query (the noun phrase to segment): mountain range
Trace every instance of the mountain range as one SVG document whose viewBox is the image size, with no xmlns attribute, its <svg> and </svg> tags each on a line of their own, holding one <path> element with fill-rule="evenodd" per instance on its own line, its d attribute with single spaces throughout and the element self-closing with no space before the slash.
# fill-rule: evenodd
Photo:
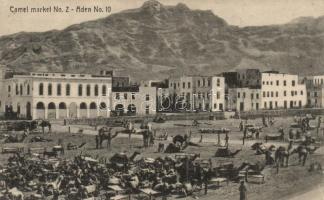
<svg viewBox="0 0 324 200">
<path fill-rule="evenodd" d="M 0 64 L 5 65 L 17 71 L 36 71 L 94 73 L 103 69 L 108 70 L 114 70 L 121 75 L 130 75 L 137 80 L 163 78 L 175 75 L 187 74 L 208 75 L 243 68 L 258 68 L 262 70 L 277 70 L 284 72 L 305 75 L 324 73 L 324 16 L 316 18 L 308 17 L 300 17 L 286 24 L 261 26 L 240 27 L 229 25 L 225 20 L 216 15 L 212 11 L 194 10 L 189 9 L 185 4 L 178 4 L 174 6 L 166 6 L 154 0 L 148 0 L 140 8 L 122 11 L 104 18 L 70 26 L 62 30 L 53 30 L 45 32 L 21 32 L 14 34 L 0 37 Z"/>
</svg>

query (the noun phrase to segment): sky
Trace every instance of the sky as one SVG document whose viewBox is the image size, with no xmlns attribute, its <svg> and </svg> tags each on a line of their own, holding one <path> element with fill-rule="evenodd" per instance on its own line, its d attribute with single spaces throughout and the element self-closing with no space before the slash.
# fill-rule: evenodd
<svg viewBox="0 0 324 200">
<path fill-rule="evenodd" d="M 108 16 L 110 14 L 118 12 L 122 10 L 140 7 L 146 1 L 142 0 L 0 0 L 0 36 L 23 31 L 32 32 L 40 32 L 55 29 L 62 29 L 70 25 Z M 311 16 L 316 17 L 324 15 L 324 0 L 158 0 L 165 5 L 175 5 L 180 2 L 185 3 L 190 9 L 212 10 L 214 14 L 224 19 L 231 25 L 246 26 L 254 26 L 286 23 L 296 18 L 303 16 Z M 65 13 L 12 13 L 9 8 L 27 7 L 57 6 L 74 8 L 77 6 L 98 6 L 100 7 L 111 6 L 111 13 L 77 13 L 73 12 Z"/>
</svg>

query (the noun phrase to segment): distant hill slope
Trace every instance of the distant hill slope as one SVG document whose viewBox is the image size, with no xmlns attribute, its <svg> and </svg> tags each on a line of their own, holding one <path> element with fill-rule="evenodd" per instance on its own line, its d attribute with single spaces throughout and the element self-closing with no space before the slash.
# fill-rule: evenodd
<svg viewBox="0 0 324 200">
<path fill-rule="evenodd" d="M 305 17 L 294 20 L 289 24 L 279 25 L 241 28 L 229 25 L 221 18 L 215 15 L 211 11 L 191 10 L 184 4 L 179 4 L 175 6 L 165 6 L 156 1 L 152 0 L 146 2 L 139 9 L 127 10 L 98 20 L 86 22 L 68 27 L 60 31 L 55 30 L 41 33 L 27 33 L 23 32 L 11 35 L 0 37 L 0 64 L 5 64 L 11 68 L 26 71 L 94 72 L 101 69 L 113 69 L 122 74 L 129 74 L 139 79 L 149 79 L 153 76 L 161 78 L 179 74 L 215 74 L 227 70 L 238 68 L 253 68 L 270 69 L 302 74 L 313 74 L 324 73 L 324 17 L 316 18 Z"/>
</svg>

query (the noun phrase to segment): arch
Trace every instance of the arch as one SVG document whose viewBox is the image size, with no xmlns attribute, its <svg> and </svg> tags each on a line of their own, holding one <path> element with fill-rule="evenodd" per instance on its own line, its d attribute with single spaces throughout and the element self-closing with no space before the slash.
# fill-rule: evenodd
<svg viewBox="0 0 324 200">
<path fill-rule="evenodd" d="M 48 117 L 47 115 L 48 119 L 55 119 L 56 117 L 56 107 L 55 103 L 51 102 L 48 104 Z"/>
<path fill-rule="evenodd" d="M 115 107 L 115 111 L 117 115 L 118 116 L 123 115 L 124 111 L 124 105 L 120 104 L 117 104 Z"/>
<path fill-rule="evenodd" d="M 90 112 L 89 115 L 90 113 L 90 118 L 94 118 L 97 117 L 97 106 L 95 102 L 91 102 L 93 103 L 90 103 L 89 109 L 90 107 Z"/>
<path fill-rule="evenodd" d="M 35 118 L 38 119 L 44 119 L 45 117 L 45 104 L 42 102 L 38 102 L 36 105 L 36 114 Z"/>
<path fill-rule="evenodd" d="M 91 102 L 93 103 L 90 103 L 90 109 L 97 109 L 97 106 L 95 102 Z"/>
<path fill-rule="evenodd" d="M 50 82 L 48 85 L 48 96 L 51 96 L 52 94 L 52 84 Z"/>
<path fill-rule="evenodd" d="M 40 96 L 44 95 L 44 85 L 45 84 L 41 83 L 39 85 L 39 95 L 42 95 Z"/>
<path fill-rule="evenodd" d="M 44 110 L 45 108 L 45 106 L 43 102 L 38 102 L 36 105 L 36 109 L 40 109 Z"/>
<path fill-rule="evenodd" d="M 107 117 L 107 104 L 105 102 L 101 102 L 99 106 L 99 116 L 103 117 Z"/>
<path fill-rule="evenodd" d="M 135 115 L 136 113 L 136 106 L 133 104 L 129 104 L 127 108 L 127 114 L 130 115 Z"/>
<path fill-rule="evenodd" d="M 69 116 L 67 117 L 72 118 L 77 118 L 77 104 L 74 102 L 72 102 L 69 106 Z"/>
<path fill-rule="evenodd" d="M 20 103 L 17 103 L 17 110 L 16 111 L 18 116 L 18 118 L 21 112 L 21 110 Z"/>
<path fill-rule="evenodd" d="M 59 104 L 59 109 L 58 116 L 59 114 L 59 119 L 62 119 L 67 117 L 67 108 L 66 103 L 62 102 L 60 103 Z"/>
<path fill-rule="evenodd" d="M 87 104 L 85 102 L 81 102 L 83 103 L 80 103 L 80 118 L 86 118 L 87 116 Z"/>
</svg>

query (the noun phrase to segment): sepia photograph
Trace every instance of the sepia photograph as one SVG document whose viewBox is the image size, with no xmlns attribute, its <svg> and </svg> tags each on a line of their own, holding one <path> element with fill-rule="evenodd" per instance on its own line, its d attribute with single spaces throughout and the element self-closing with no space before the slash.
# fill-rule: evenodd
<svg viewBox="0 0 324 200">
<path fill-rule="evenodd" d="M 0 0 L 0 200 L 232 200 L 324 200 L 324 0 L 46 0 Z"/>
</svg>

